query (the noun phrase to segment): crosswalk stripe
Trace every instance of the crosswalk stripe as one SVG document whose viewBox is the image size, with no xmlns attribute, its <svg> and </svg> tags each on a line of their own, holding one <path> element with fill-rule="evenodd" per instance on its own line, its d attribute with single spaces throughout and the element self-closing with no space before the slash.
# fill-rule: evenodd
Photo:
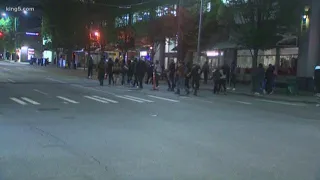
<svg viewBox="0 0 320 180">
<path fill-rule="evenodd" d="M 136 97 L 128 95 L 124 95 L 125 97 L 129 97 L 130 98 L 135 99 L 146 102 L 150 102 L 150 103 L 155 102 L 150 100 L 149 100 Z"/>
<path fill-rule="evenodd" d="M 87 96 L 83 96 L 88 99 L 89 99 L 103 103 L 108 104 L 109 102 L 99 99 L 93 97 Z"/>
<path fill-rule="evenodd" d="M 148 95 L 149 97 L 158 99 L 172 102 L 176 102 L 176 103 L 180 101 L 176 100 L 160 97 L 151 95 Z"/>
<path fill-rule="evenodd" d="M 120 96 L 116 96 L 116 97 L 129 100 L 140 103 L 141 103 L 145 102 L 140 100 L 129 98 L 130 97 Z"/>
<path fill-rule="evenodd" d="M 113 103 L 118 103 L 118 102 L 113 100 L 102 97 L 96 96 L 92 96 L 95 98 L 99 99 Z"/>
<path fill-rule="evenodd" d="M 16 102 L 17 103 L 21 104 L 22 105 L 27 105 L 27 103 L 17 98 L 11 97 L 10 99 Z"/>
<path fill-rule="evenodd" d="M 59 96 L 56 97 L 58 98 L 71 103 L 78 104 L 79 102 L 69 99 L 65 97 Z"/>
<path fill-rule="evenodd" d="M 26 97 L 21 97 L 22 100 L 23 98 L 23 100 L 28 102 L 34 105 L 39 105 L 41 104 L 37 102 Z"/>
<path fill-rule="evenodd" d="M 15 83 L 15 81 L 11 79 L 7 79 L 9 82 L 14 83 Z"/>
</svg>

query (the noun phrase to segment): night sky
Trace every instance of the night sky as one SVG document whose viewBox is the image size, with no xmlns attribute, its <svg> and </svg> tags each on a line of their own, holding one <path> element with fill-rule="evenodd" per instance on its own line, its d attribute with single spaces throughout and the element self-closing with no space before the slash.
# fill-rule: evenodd
<svg viewBox="0 0 320 180">
<path fill-rule="evenodd" d="M 0 0 L 1 4 L 1 9 L 5 11 L 5 7 L 18 7 L 16 6 L 25 7 L 31 7 L 35 8 L 35 11 L 33 12 L 28 13 L 27 15 L 23 15 L 23 13 L 22 12 L 13 14 L 12 12 L 6 12 L 10 15 L 14 15 L 19 17 L 19 22 L 18 31 L 26 31 L 29 29 L 31 29 L 36 28 L 41 26 L 41 10 L 39 6 L 40 2 L 40 0 L 38 0 L 38 2 L 35 0 L 33 0 L 32 3 L 30 3 L 31 1 L 29 0 Z"/>
</svg>

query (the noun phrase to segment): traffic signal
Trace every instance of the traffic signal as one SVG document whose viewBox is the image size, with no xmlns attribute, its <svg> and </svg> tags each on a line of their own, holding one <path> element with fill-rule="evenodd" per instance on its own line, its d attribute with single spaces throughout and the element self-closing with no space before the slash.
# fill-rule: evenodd
<svg viewBox="0 0 320 180">
<path fill-rule="evenodd" d="M 0 32 L 0 38 L 3 38 L 4 36 L 4 34 L 1 30 Z"/>
</svg>

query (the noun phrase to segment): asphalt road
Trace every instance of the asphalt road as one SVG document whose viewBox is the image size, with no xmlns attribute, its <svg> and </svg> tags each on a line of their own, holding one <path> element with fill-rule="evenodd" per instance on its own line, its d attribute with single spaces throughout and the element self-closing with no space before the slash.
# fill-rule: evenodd
<svg viewBox="0 0 320 180">
<path fill-rule="evenodd" d="M 79 77 L 63 75 L 44 67 L 40 68 L 27 65 L 0 62 L 0 180 L 22 179 L 27 180 L 139 180 L 282 180 L 313 180 L 320 179 L 320 110 L 315 105 L 258 99 L 233 95 L 222 95 L 214 96 L 208 92 L 200 92 L 199 97 L 187 96 L 180 97 L 165 91 L 151 91 L 149 86 L 142 91 L 120 86 L 112 87 L 99 87 L 96 81 Z"/>
</svg>

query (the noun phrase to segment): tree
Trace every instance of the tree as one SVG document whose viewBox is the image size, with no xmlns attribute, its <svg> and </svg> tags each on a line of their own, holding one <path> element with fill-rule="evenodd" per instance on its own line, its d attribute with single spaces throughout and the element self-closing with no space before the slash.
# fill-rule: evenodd
<svg viewBox="0 0 320 180">
<path fill-rule="evenodd" d="M 277 42 L 282 39 L 281 34 L 288 32 L 296 32 L 300 18 L 300 0 L 230 0 L 226 12 L 232 15 L 229 23 L 231 32 L 231 37 L 236 43 L 244 48 L 250 49 L 252 56 L 252 68 L 257 67 L 258 51 L 268 49 L 275 47 Z M 225 17 L 228 17 L 227 13 Z"/>
<path fill-rule="evenodd" d="M 227 18 L 225 17 L 226 13 L 225 5 L 223 4 L 221 0 L 211 0 L 211 7 L 209 12 L 204 13 L 203 18 L 203 22 L 201 34 L 201 46 L 203 49 L 207 48 L 211 48 L 211 46 L 215 43 L 227 40 L 229 36 L 228 22 L 226 20 Z"/>
<path fill-rule="evenodd" d="M 86 29 L 87 23 L 86 18 L 86 8 L 85 4 L 79 1 L 67 0 L 53 0 L 55 1 L 47 0 L 43 0 L 42 3 L 44 14 L 43 19 L 42 31 L 44 36 L 52 40 L 52 44 L 54 48 L 63 48 L 68 50 L 68 60 L 72 59 L 72 52 L 74 48 L 84 47 L 87 42 L 88 38 L 88 30 Z"/>
<path fill-rule="evenodd" d="M 133 27 L 135 31 L 135 35 L 137 39 L 140 39 L 142 45 L 147 45 L 151 47 L 158 47 L 158 45 L 162 42 L 164 42 L 166 38 L 176 38 L 177 31 L 176 18 L 173 14 L 169 14 L 168 15 L 156 18 L 151 18 L 150 20 L 144 21 L 139 22 L 133 25 Z M 153 48 L 151 52 L 151 58 L 152 60 L 154 56 L 157 50 L 157 49 Z M 153 17 L 155 16 L 154 14 Z"/>
<path fill-rule="evenodd" d="M 0 31 L 2 32 L 2 36 L 4 36 L 0 39 L 0 43 L 7 51 L 11 52 L 14 52 L 14 43 L 13 39 L 14 35 L 13 29 L 14 31 L 14 22 L 13 18 L 9 17 L 5 17 L 7 18 L 1 18 L 0 21 Z"/>
</svg>

